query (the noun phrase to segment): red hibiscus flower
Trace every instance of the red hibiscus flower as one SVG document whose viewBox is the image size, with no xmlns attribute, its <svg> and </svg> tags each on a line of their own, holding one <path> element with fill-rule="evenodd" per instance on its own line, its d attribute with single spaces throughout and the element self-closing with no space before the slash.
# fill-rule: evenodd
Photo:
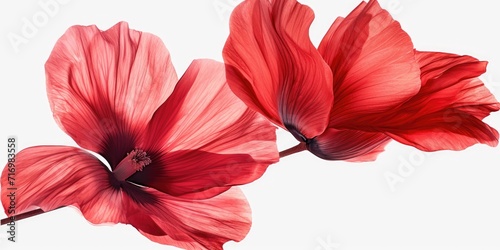
<svg viewBox="0 0 500 250">
<path fill-rule="evenodd" d="M 48 97 L 56 122 L 84 149 L 64 146 L 38 146 L 22 150 L 16 157 L 16 215 L 33 212 L 38 208 L 45 212 L 64 206 L 76 206 L 90 223 L 119 223 L 130 224 L 151 240 L 188 249 L 221 249 L 223 244 L 230 240 L 239 241 L 245 237 L 251 225 L 250 209 L 242 193 L 231 186 L 250 182 L 261 176 L 268 166 L 279 159 L 275 143 L 275 128 L 264 118 L 249 109 L 234 95 L 226 84 L 223 64 L 209 60 L 195 60 L 179 81 L 171 63 L 169 53 L 159 38 L 153 35 L 129 29 L 127 24 L 122 22 L 103 32 L 92 26 L 76 26 L 69 29 L 57 43 L 46 64 Z M 2 174 L 2 203 L 8 216 L 8 171 L 6 167 Z M 108 163 L 103 163 L 88 150 L 101 155 Z"/>
<path fill-rule="evenodd" d="M 251 108 L 264 115 L 271 121 L 292 133 L 301 143 L 295 147 L 283 152 L 282 156 L 306 149 L 323 159 L 360 161 L 373 160 L 391 139 L 427 151 L 447 149 L 460 150 L 477 143 L 483 143 L 494 147 L 498 142 L 499 133 L 481 120 L 491 113 L 500 109 L 500 105 L 477 77 L 485 72 L 486 63 L 471 57 L 443 53 L 415 51 L 411 39 L 387 11 L 382 9 L 376 1 L 363 2 L 345 18 L 340 17 L 334 22 L 316 50 L 307 35 L 314 16 L 312 9 L 293 0 L 248 0 L 236 7 L 231 18 L 230 34 L 223 51 L 229 87 Z"/>
</svg>

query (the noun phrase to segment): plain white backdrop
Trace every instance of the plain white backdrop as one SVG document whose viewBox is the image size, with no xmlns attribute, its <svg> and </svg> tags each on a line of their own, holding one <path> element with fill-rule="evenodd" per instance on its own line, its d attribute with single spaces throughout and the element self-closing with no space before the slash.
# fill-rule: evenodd
<svg viewBox="0 0 500 250">
<path fill-rule="evenodd" d="M 240 243 L 229 242 L 225 245 L 226 249 L 377 250 L 500 250 L 500 149 L 477 145 L 460 152 L 443 151 L 432 153 L 422 153 L 412 148 L 392 142 L 375 162 L 361 164 L 321 160 L 306 152 L 290 156 L 271 166 L 261 179 L 242 187 L 253 209 L 253 226 L 247 237 Z M 95 24 L 101 29 L 107 29 L 119 21 L 128 21 L 131 28 L 157 34 L 169 48 L 178 76 L 182 74 L 192 60 L 198 58 L 210 58 L 222 61 L 221 52 L 228 33 L 229 13 L 238 0 L 162 1 L 158 0 L 130 1 L 60 0 L 59 8 L 47 14 L 37 0 L 24 1 L 3 1 L 0 10 L 0 162 L 5 164 L 7 156 L 7 136 L 17 135 L 19 149 L 37 145 L 77 145 L 56 124 L 52 117 L 45 91 L 44 64 L 57 40 L 68 27 L 77 24 L 87 25 Z M 488 71 L 482 78 L 493 93 L 500 97 L 500 39 L 497 26 L 500 22 L 499 5 L 491 0 L 462 1 L 442 0 L 380 0 L 381 5 L 388 9 L 410 35 L 417 49 L 468 54 L 489 62 Z M 90 225 L 74 208 L 66 208 L 18 222 L 17 244 L 6 241 L 7 227 L 0 227 L 0 249 L 176 249 L 149 241 L 129 225 L 101 226 Z M 311 38 L 316 46 L 335 18 L 340 15 L 344 16 L 358 4 L 359 0 L 338 0 L 334 1 L 304 0 L 315 12 L 316 18 L 311 28 Z M 278 146 L 282 150 L 296 144 L 295 140 L 286 132 L 278 130 Z M 21 33 L 25 20 L 37 24 L 36 30 L 26 36 Z M 500 130 L 500 113 L 489 116 L 485 121 Z M 9 39 L 15 34 L 24 38 L 23 43 L 13 46 Z M 400 181 L 391 186 L 387 181 L 387 175 Z M 2 209 L 0 217 L 6 217 Z"/>
</svg>

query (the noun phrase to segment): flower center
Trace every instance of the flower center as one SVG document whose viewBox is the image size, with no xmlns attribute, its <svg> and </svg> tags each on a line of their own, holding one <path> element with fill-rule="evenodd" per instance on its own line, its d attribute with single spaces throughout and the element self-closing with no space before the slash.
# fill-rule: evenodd
<svg viewBox="0 0 500 250">
<path fill-rule="evenodd" d="M 140 149 L 135 149 L 128 153 L 127 155 L 118 165 L 114 170 L 113 173 L 117 180 L 122 181 L 126 180 L 128 178 L 138 171 L 142 171 L 143 168 L 148 165 L 152 162 L 149 156 L 147 156 L 146 152 Z"/>
</svg>

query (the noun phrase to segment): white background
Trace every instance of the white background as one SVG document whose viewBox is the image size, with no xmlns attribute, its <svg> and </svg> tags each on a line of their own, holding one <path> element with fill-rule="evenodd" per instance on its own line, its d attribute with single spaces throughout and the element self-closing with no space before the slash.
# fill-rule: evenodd
<svg viewBox="0 0 500 250">
<path fill-rule="evenodd" d="M 392 142 L 376 162 L 359 164 L 342 162 L 324 161 L 305 152 L 290 156 L 270 167 L 262 178 L 243 187 L 253 209 L 253 226 L 247 237 L 240 243 L 229 242 L 225 249 L 388 250 L 452 250 L 470 249 L 481 250 L 500 249 L 500 149 L 477 145 L 460 152 L 421 153 L 415 149 Z M 25 1 L 3 1 L 0 10 L 0 89 L 0 162 L 6 162 L 6 138 L 12 134 L 18 137 L 20 149 L 36 145 L 77 145 L 54 123 L 47 99 L 45 87 L 44 64 L 56 41 L 69 26 L 77 24 L 97 24 L 100 29 L 107 29 L 120 20 L 128 21 L 131 28 L 153 33 L 161 37 L 170 51 L 179 76 L 194 58 L 209 58 L 222 60 L 221 51 L 228 33 L 229 10 L 217 10 L 215 6 L 233 8 L 236 0 L 162 1 L 91 1 L 73 0 L 63 6 L 24 44 L 20 44 L 17 53 L 7 38 L 9 33 L 21 34 L 24 17 L 30 20 L 44 11 L 36 0 Z M 417 49 L 468 54 L 489 62 L 488 71 L 483 78 L 490 89 L 500 98 L 500 38 L 498 28 L 500 21 L 498 3 L 488 0 L 463 1 L 441 0 L 381 0 L 381 5 L 387 8 L 411 36 Z M 175 249 L 149 241 L 129 225 L 95 226 L 88 223 L 75 209 L 66 208 L 18 222 L 18 244 L 6 241 L 6 226 L 0 227 L 0 249 L 137 249 Z M 311 37 L 316 46 L 336 16 L 344 16 L 358 4 L 359 0 L 305 1 L 317 14 L 311 29 Z M 278 144 L 281 150 L 297 143 L 286 132 L 278 131 Z M 404 182 L 397 183 L 392 190 L 386 179 L 387 174 L 403 175 Z M 485 121 L 500 130 L 500 113 L 489 116 Z M 406 162 L 412 172 L 399 173 L 398 168 Z"/>
</svg>

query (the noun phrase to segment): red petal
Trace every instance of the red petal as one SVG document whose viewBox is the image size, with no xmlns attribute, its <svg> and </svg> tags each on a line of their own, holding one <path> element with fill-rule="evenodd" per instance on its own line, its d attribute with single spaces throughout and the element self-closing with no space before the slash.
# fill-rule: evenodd
<svg viewBox="0 0 500 250">
<path fill-rule="evenodd" d="M 126 220 L 118 201 L 119 197 L 113 195 L 114 189 L 110 183 L 110 173 L 102 163 L 92 155 L 78 148 L 59 146 L 39 146 L 25 149 L 17 153 L 15 162 L 16 172 L 15 178 L 16 196 L 16 213 L 20 214 L 38 208 L 49 211 L 59 207 L 72 205 L 79 207 L 85 217 L 92 223 L 101 223 L 108 222 L 117 223 Z M 2 203 L 7 214 L 9 205 L 8 174 L 8 167 L 5 167 L 2 173 Z"/>
<path fill-rule="evenodd" d="M 265 118 L 251 110 L 231 92 L 225 81 L 224 72 L 224 64 L 209 60 L 196 60 L 191 65 L 180 80 L 172 94 L 154 115 L 148 128 L 148 132 L 143 145 L 139 146 L 154 155 L 159 155 L 155 160 L 142 171 L 135 174 L 129 180 L 144 185 L 155 188 L 173 195 L 183 195 L 191 192 L 237 184 L 242 184 L 250 182 L 261 176 L 269 165 L 278 161 L 279 156 L 275 142 L 276 138 L 275 129 Z M 227 189 L 214 189 L 206 195 L 211 196 Z"/>
<path fill-rule="evenodd" d="M 195 150 L 189 150 L 185 151 L 177 151 L 165 154 L 159 159 L 153 159 L 156 164 L 152 164 L 132 176 L 129 180 L 135 183 L 146 186 L 151 187 L 174 196 L 181 196 L 194 193 L 194 196 L 184 196 L 194 199 L 202 199 L 211 197 L 225 191 L 232 185 L 245 184 L 257 179 L 262 176 L 270 163 L 260 163 L 248 154 L 218 154 Z"/>
<path fill-rule="evenodd" d="M 330 66 L 333 73 L 333 77 L 335 102 L 331 113 L 330 126 L 347 126 L 368 115 L 378 115 L 378 113 L 393 109 L 417 93 L 420 87 L 420 71 L 414 57 L 413 46 L 410 38 L 401 28 L 398 22 L 392 19 L 389 13 L 381 8 L 375 0 L 368 3 L 363 2 L 344 19 L 339 17 L 333 24 L 325 36 L 318 49 L 325 60 Z"/>
<path fill-rule="evenodd" d="M 481 62 L 471 56 L 460 56 L 452 54 L 429 52 L 416 52 L 417 60 L 421 66 L 423 83 L 421 91 L 397 110 L 398 114 L 394 114 L 392 119 L 385 119 L 394 129 L 389 130 L 391 136 L 401 142 L 428 151 L 447 149 L 460 150 L 477 143 L 483 143 L 492 146 L 497 146 L 499 135 L 497 131 L 481 121 L 492 112 L 500 110 L 500 105 L 494 97 L 477 77 L 486 71 L 486 62 Z"/>
<path fill-rule="evenodd" d="M 129 29 L 127 23 L 121 22 L 106 31 L 100 31 L 96 26 L 72 26 L 57 42 L 51 55 L 46 64 L 47 84 L 48 96 L 54 116 L 60 127 L 74 139 L 80 146 L 101 154 L 110 162 L 111 166 L 115 166 L 134 144 L 136 134 L 144 128 L 156 109 L 162 104 L 172 91 L 178 79 L 171 63 L 169 53 L 159 38 L 153 35 Z"/>
<path fill-rule="evenodd" d="M 308 143 L 308 150 L 319 157 L 328 160 L 338 160 L 361 161 L 371 161 L 375 160 L 379 153 L 383 152 L 386 144 L 390 141 L 389 137 L 382 133 L 374 132 L 367 132 L 352 130 L 339 130 L 332 128 L 328 128 L 325 132 Z"/>
<path fill-rule="evenodd" d="M 230 34 L 223 51 L 223 55 L 226 63 L 228 83 L 237 96 L 241 98 L 249 107 L 263 114 L 277 125 L 288 129 L 297 137 L 313 138 L 325 130 L 328 122 L 328 115 L 333 100 L 331 72 L 311 42 L 308 34 L 310 25 L 314 17 L 313 11 L 308 7 L 300 4 L 293 0 L 279 0 L 270 2 L 266 0 L 252 0 L 244 2 L 235 8 L 231 17 Z"/>
<path fill-rule="evenodd" d="M 468 56 L 461 56 L 447 53 L 431 52 L 422 52 L 416 51 L 416 58 L 421 66 L 422 76 L 422 88 L 420 92 L 408 102 L 404 105 L 415 108 L 419 105 L 423 112 L 431 113 L 430 112 L 452 107 L 460 110 L 474 116 L 479 119 L 483 119 L 492 112 L 498 110 L 500 105 L 496 99 L 477 77 L 485 72 L 487 63 L 479 61 L 475 58 Z M 434 105 L 423 106 L 421 102 L 432 102 Z"/>
<path fill-rule="evenodd" d="M 242 193 L 237 189 L 232 189 L 220 195 L 210 199 L 198 200 L 182 199 L 170 196 L 151 188 L 144 188 L 125 182 L 117 182 L 99 160 L 90 154 L 78 148 L 57 146 L 41 146 L 24 149 L 16 156 L 16 214 L 39 208 L 49 211 L 59 207 L 72 205 L 80 209 L 85 218 L 89 221 L 96 224 L 105 223 L 117 223 L 130 224 L 154 241 L 165 244 L 184 247 L 188 249 L 220 249 L 223 243 L 230 240 L 240 241 L 248 233 L 251 224 L 250 209 Z M 7 214 L 10 201 L 9 197 L 8 168 L 6 167 L 2 174 L 2 203 Z"/>
<path fill-rule="evenodd" d="M 222 249 L 222 245 L 229 240 L 240 241 L 246 236 L 251 226 L 251 213 L 250 208 L 242 192 L 238 189 L 233 187 L 228 191 L 210 199 L 194 200 L 174 198 L 151 190 L 148 192 L 158 197 L 157 204 L 145 204 L 144 210 L 150 213 L 152 219 L 166 232 L 171 232 L 170 234 L 161 236 L 153 235 L 140 230 L 145 236 L 154 241 L 163 244 L 173 245 L 185 249 L 202 249 L 215 250 Z"/>
<path fill-rule="evenodd" d="M 417 148 L 424 151 L 451 150 L 461 150 L 478 143 L 486 144 L 493 147 L 498 145 L 499 133 L 494 129 L 475 117 L 457 110 L 449 109 L 448 112 L 436 113 L 419 118 L 414 125 L 405 127 L 403 131 L 388 132 L 387 134 L 397 141 Z"/>
</svg>

